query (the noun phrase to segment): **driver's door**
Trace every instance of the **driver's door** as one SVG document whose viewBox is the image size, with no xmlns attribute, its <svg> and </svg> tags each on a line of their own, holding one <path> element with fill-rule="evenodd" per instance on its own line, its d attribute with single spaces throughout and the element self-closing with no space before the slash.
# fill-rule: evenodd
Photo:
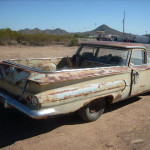
<svg viewBox="0 0 150 150">
<path fill-rule="evenodd" d="M 147 61 L 146 55 L 146 51 L 143 49 L 136 49 L 132 51 L 131 61 L 130 64 L 130 68 L 132 69 L 131 78 L 132 82 L 130 83 L 132 83 L 131 88 L 131 96 L 134 95 L 147 91 L 150 89 L 150 79 L 149 81 L 150 75 L 150 65 L 149 67 L 146 61 Z"/>
</svg>

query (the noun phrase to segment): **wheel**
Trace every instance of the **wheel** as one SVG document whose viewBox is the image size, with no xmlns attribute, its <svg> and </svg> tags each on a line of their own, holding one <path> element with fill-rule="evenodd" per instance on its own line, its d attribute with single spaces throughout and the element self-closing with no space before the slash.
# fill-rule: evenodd
<svg viewBox="0 0 150 150">
<path fill-rule="evenodd" d="M 103 114 L 105 106 L 105 99 L 97 99 L 99 100 L 95 100 L 91 102 L 82 108 L 78 111 L 79 116 L 84 120 L 88 122 L 91 122 L 96 120 Z"/>
<path fill-rule="evenodd" d="M 99 42 L 100 38 L 99 37 L 96 38 Z"/>
</svg>

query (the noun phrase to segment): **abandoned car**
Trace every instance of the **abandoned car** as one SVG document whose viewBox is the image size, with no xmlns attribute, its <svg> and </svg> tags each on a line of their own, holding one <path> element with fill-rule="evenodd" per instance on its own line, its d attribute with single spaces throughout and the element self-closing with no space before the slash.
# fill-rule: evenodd
<svg viewBox="0 0 150 150">
<path fill-rule="evenodd" d="M 110 42 L 102 41 L 94 41 L 92 42 L 85 42 L 81 43 L 75 54 L 71 57 L 61 58 L 50 58 L 28 59 L 13 59 L 0 62 L 0 101 L 4 106 L 6 108 L 14 108 L 33 118 L 38 119 L 46 118 L 49 116 L 54 116 L 76 112 L 80 115 L 80 117 L 86 121 L 96 121 L 104 111 L 105 107 L 108 103 L 111 104 L 134 96 L 146 92 L 150 90 L 150 83 L 146 80 L 149 76 L 150 72 L 150 66 L 147 61 L 147 52 L 145 47 L 139 44 L 133 43 Z"/>
</svg>

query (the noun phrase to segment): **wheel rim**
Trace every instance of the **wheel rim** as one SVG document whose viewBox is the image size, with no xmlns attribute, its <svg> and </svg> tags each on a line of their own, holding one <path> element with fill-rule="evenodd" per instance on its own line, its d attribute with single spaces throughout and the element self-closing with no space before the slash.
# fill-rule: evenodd
<svg viewBox="0 0 150 150">
<path fill-rule="evenodd" d="M 94 114 L 99 113 L 100 109 L 101 111 L 102 106 L 102 102 L 98 100 L 94 101 L 92 101 L 89 106 L 89 111 L 91 115 Z"/>
</svg>

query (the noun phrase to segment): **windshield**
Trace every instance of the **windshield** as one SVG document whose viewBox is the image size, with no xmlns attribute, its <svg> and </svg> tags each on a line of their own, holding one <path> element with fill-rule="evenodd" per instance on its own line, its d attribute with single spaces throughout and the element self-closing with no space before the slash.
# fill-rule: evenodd
<svg viewBox="0 0 150 150">
<path fill-rule="evenodd" d="M 125 49 L 109 48 L 96 47 L 86 46 L 82 46 L 78 54 L 79 55 L 81 56 L 83 62 L 85 59 L 85 61 L 89 61 L 96 62 L 102 64 L 113 66 L 125 66 L 127 63 L 128 53 L 129 51 Z"/>
</svg>

